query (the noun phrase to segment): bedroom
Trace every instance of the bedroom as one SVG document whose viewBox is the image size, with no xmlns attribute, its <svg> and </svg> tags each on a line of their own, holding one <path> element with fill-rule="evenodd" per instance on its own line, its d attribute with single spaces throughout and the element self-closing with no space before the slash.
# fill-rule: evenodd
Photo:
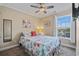
<svg viewBox="0 0 79 59">
<path fill-rule="evenodd" d="M 70 56 L 71 55 L 75 56 L 76 54 L 76 44 L 75 33 L 74 35 L 75 31 L 75 23 L 76 22 L 72 21 L 72 4 L 70 3 L 49 3 L 45 4 L 41 3 L 18 3 L 20 4 L 16 3 L 12 4 L 10 3 L 6 3 L 4 4 L 0 4 L 0 52 L 1 50 L 0 55 L 18 55 L 16 56 L 23 55 L 27 55 L 25 56 L 30 55 L 26 52 L 24 52 L 25 50 L 24 48 L 20 46 L 19 48 L 19 46 L 20 38 L 22 41 L 21 37 L 28 34 L 29 35 L 33 34 L 31 35 L 37 36 L 37 38 L 40 38 L 39 35 L 40 37 L 41 35 L 41 39 L 45 39 L 43 37 L 45 36 L 54 37 L 56 38 L 57 36 L 58 41 L 60 38 L 61 42 L 61 47 L 55 55 L 60 56 L 64 56 L 62 55 L 67 56 L 65 55 Z M 10 39 L 5 39 L 6 35 L 8 35 Z M 43 6 L 52 6 L 50 7 L 46 8 Z M 53 40 L 49 40 L 47 39 L 48 41 L 53 42 Z M 40 7 L 42 4 L 43 8 L 45 9 L 41 9 L 42 7 Z M 27 38 L 30 39 L 30 37 Z M 33 7 L 36 6 L 35 8 Z M 62 20 L 65 19 L 64 21 Z M 38 8 L 39 6 L 40 8 Z M 35 50 L 34 48 L 33 50 Z M 37 55 L 36 53 L 35 55 Z M 13 51 L 15 52 L 12 52 Z"/>
</svg>

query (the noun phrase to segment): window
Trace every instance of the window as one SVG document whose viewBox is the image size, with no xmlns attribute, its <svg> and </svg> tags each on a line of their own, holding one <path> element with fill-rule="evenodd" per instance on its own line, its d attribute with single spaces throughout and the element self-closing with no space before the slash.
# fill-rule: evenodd
<svg viewBox="0 0 79 59">
<path fill-rule="evenodd" d="M 66 38 L 70 38 L 70 34 L 71 22 L 71 16 L 61 16 L 57 18 L 57 26 L 56 24 L 57 30 L 57 36 Z"/>
</svg>

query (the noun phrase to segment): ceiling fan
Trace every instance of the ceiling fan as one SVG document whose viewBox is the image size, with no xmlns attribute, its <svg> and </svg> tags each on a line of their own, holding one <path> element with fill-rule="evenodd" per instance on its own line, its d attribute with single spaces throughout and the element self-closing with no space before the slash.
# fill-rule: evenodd
<svg viewBox="0 0 79 59">
<path fill-rule="evenodd" d="M 50 9 L 55 7 L 53 6 L 47 6 L 43 3 L 39 3 L 38 2 L 39 6 L 29 5 L 32 7 L 40 9 L 34 12 L 36 13 L 41 12 L 42 12 L 46 14 L 47 13 L 47 9 Z"/>
</svg>

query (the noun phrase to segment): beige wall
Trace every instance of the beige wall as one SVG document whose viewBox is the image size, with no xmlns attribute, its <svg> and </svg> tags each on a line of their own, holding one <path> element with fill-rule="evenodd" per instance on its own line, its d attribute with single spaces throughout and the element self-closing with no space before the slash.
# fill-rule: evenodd
<svg viewBox="0 0 79 59">
<path fill-rule="evenodd" d="M 39 19 L 42 21 L 40 21 L 41 25 L 44 27 L 44 34 L 46 35 L 50 35 L 51 36 L 55 35 L 55 25 L 56 21 L 55 23 L 55 17 L 52 15 L 50 16 Z M 47 23 L 50 22 L 50 23 L 51 24 L 46 27 L 45 26 L 46 22 Z"/>
<path fill-rule="evenodd" d="M 6 7 L 0 6 L 0 48 L 3 48 L 9 46 L 16 45 L 19 39 L 20 33 L 23 31 L 30 31 L 34 29 L 34 27 L 32 28 L 24 28 L 22 24 L 22 20 L 31 20 L 32 24 L 32 25 L 37 26 L 38 24 L 38 19 L 34 17 L 20 12 Z M 8 19 L 12 20 L 12 41 L 10 42 L 3 43 L 3 19 Z"/>
</svg>

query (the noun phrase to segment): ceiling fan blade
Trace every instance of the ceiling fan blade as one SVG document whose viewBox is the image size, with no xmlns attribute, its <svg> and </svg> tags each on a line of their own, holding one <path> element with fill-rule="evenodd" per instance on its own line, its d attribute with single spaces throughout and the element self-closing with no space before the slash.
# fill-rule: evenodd
<svg viewBox="0 0 79 59">
<path fill-rule="evenodd" d="M 38 10 L 36 11 L 34 12 L 37 13 L 40 11 Z"/>
<path fill-rule="evenodd" d="M 54 6 L 48 6 L 47 9 L 54 8 Z"/>
<path fill-rule="evenodd" d="M 40 7 L 32 5 L 29 6 L 36 8 L 40 8 Z"/>
</svg>

